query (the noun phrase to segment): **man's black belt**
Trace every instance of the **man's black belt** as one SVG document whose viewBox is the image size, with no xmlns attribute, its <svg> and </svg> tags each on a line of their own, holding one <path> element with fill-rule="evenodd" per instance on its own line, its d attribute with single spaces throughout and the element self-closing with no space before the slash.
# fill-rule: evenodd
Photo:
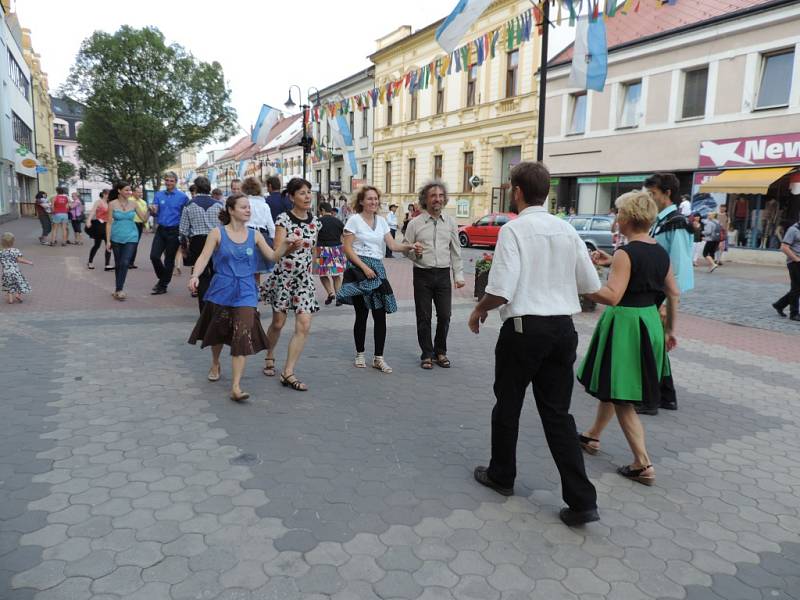
<svg viewBox="0 0 800 600">
<path fill-rule="evenodd" d="M 508 318 L 504 323 L 504 327 L 507 325 L 517 333 L 523 333 L 535 331 L 543 324 L 547 322 L 558 321 L 571 321 L 571 315 L 554 315 L 550 316 L 530 315 L 525 315 Z"/>
</svg>

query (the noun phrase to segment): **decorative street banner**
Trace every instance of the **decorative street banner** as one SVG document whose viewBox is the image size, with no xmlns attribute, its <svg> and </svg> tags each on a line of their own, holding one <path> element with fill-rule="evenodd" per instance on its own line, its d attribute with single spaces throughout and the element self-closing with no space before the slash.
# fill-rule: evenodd
<svg viewBox="0 0 800 600">
<path fill-rule="evenodd" d="M 490 4 L 492 0 L 459 0 L 457 5 L 436 31 L 436 40 L 447 54 L 451 54 L 457 46 L 459 41 Z"/>
<path fill-rule="evenodd" d="M 275 124 L 280 120 L 281 115 L 280 111 L 265 104 L 263 104 L 259 115 L 251 135 L 251 142 L 263 147 L 266 143 L 270 132 Z"/>
<path fill-rule="evenodd" d="M 760 136 L 752 137 L 702 141 L 699 153 L 699 168 L 717 168 L 729 166 L 786 165 L 800 164 L 800 132 L 792 133 Z"/>
<path fill-rule="evenodd" d="M 605 24 L 603 19 L 591 20 L 587 15 L 578 19 L 576 30 L 576 37 L 573 49 L 573 59 L 569 82 L 572 86 L 587 90 L 603 91 L 607 74 L 608 53 Z"/>
</svg>

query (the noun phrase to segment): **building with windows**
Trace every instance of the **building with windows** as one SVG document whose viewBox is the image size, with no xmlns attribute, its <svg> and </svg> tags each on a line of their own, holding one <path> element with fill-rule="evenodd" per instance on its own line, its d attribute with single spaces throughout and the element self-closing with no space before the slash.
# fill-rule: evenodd
<svg viewBox="0 0 800 600">
<path fill-rule="evenodd" d="M 520 19 L 526 12 L 530 16 L 531 4 L 528 0 L 497 0 L 489 6 L 464 37 L 464 44 L 483 39 L 490 41 L 494 32 L 500 32 L 490 54 L 487 45 L 480 46 L 487 52 L 467 51 L 446 57 L 434 38 L 439 21 L 413 33 L 410 27 L 404 26 L 378 40 L 378 50 L 370 56 L 375 66 L 374 77 L 377 88 L 433 65 L 425 79 L 427 86 L 403 85 L 374 108 L 373 183 L 384 192 L 384 204 L 395 203 L 403 208 L 416 201 L 419 188 L 429 179 L 441 179 L 449 186 L 450 200 L 447 210 L 461 223 L 471 223 L 490 211 L 504 211 L 509 209 L 508 180 L 510 168 L 522 160 L 535 158 L 538 105 L 538 90 L 534 78 L 540 59 L 540 42 L 535 25 Z M 518 23 L 527 28 L 528 39 L 519 36 Z"/>
<path fill-rule="evenodd" d="M 77 191 L 84 203 L 88 206 L 98 199 L 102 190 L 110 188 L 110 182 L 105 181 L 103 177 L 89 169 L 79 159 L 77 134 L 82 123 L 85 109 L 84 105 L 69 98 L 57 98 L 51 95 L 50 102 L 54 116 L 53 121 L 54 144 L 56 157 L 61 160 L 72 164 L 75 168 L 74 175 L 61 183 L 67 187 L 70 193 Z"/>
<path fill-rule="evenodd" d="M 800 3 L 790 0 L 731 0 L 705 3 L 682 2 L 662 7 L 643 2 L 639 11 L 606 20 L 609 49 L 607 82 L 603 92 L 576 90 L 568 85 L 572 46 L 550 60 L 546 103 L 545 160 L 553 177 L 553 205 L 576 208 L 579 213 L 606 214 L 619 194 L 640 187 L 648 175 L 659 170 L 677 173 L 682 193 L 693 195 L 693 210 L 704 212 L 726 203 L 736 231 L 737 244 L 755 248 L 774 248 L 781 231 L 799 218 L 800 206 L 800 82 Z"/>
<path fill-rule="evenodd" d="M 0 176 L 0 223 L 18 217 L 20 203 L 32 202 L 37 190 L 36 179 L 38 162 L 35 155 L 34 130 L 33 93 L 31 83 L 31 72 L 23 54 L 23 34 L 16 15 L 10 12 L 9 0 L 1 0 L 0 5 Z"/>
</svg>

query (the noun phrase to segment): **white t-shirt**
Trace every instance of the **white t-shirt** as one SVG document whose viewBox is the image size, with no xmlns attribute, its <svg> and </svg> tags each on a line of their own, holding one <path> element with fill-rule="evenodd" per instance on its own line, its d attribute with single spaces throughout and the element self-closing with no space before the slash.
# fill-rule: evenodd
<svg viewBox="0 0 800 600">
<path fill-rule="evenodd" d="M 384 259 L 386 248 L 384 236 L 391 232 L 386 219 L 379 215 L 375 215 L 374 228 L 370 227 L 359 214 L 353 214 L 347 221 L 344 228 L 346 232 L 354 234 L 353 248 L 357 255 L 380 259 Z"/>
<path fill-rule="evenodd" d="M 684 216 L 690 216 L 692 211 L 692 206 L 690 200 L 683 200 L 679 206 L 679 212 Z"/>
<path fill-rule="evenodd" d="M 248 227 L 259 229 L 266 229 L 270 237 L 274 239 L 275 235 L 275 225 L 272 217 L 270 208 L 263 196 L 249 196 L 251 212 L 251 217 L 247 224 Z"/>
</svg>

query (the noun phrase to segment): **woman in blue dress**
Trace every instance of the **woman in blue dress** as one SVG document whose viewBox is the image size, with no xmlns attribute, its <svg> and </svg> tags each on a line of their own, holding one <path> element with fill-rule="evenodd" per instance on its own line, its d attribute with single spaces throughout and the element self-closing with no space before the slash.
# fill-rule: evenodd
<svg viewBox="0 0 800 600">
<path fill-rule="evenodd" d="M 258 293 L 254 277 L 257 267 L 258 251 L 269 261 L 276 261 L 285 254 L 298 249 L 301 239 L 289 244 L 285 243 L 275 250 L 271 249 L 261 233 L 246 226 L 251 217 L 250 203 L 246 195 L 239 193 L 227 197 L 224 210 L 219 213 L 221 225 L 209 233 L 203 251 L 195 263 L 194 273 L 202 273 L 213 255 L 214 275 L 204 298 L 205 306 L 189 339 L 191 345 L 201 340 L 201 347 L 212 346 L 212 364 L 207 378 L 213 382 L 220 380 L 220 355 L 224 344 L 230 346 L 232 359 L 232 384 L 230 398 L 235 401 L 245 401 L 250 395 L 241 390 L 240 382 L 246 363 L 246 356 L 268 349 L 268 341 L 257 311 Z M 189 289 L 196 292 L 199 280 L 195 274 L 189 281 Z"/>
</svg>

